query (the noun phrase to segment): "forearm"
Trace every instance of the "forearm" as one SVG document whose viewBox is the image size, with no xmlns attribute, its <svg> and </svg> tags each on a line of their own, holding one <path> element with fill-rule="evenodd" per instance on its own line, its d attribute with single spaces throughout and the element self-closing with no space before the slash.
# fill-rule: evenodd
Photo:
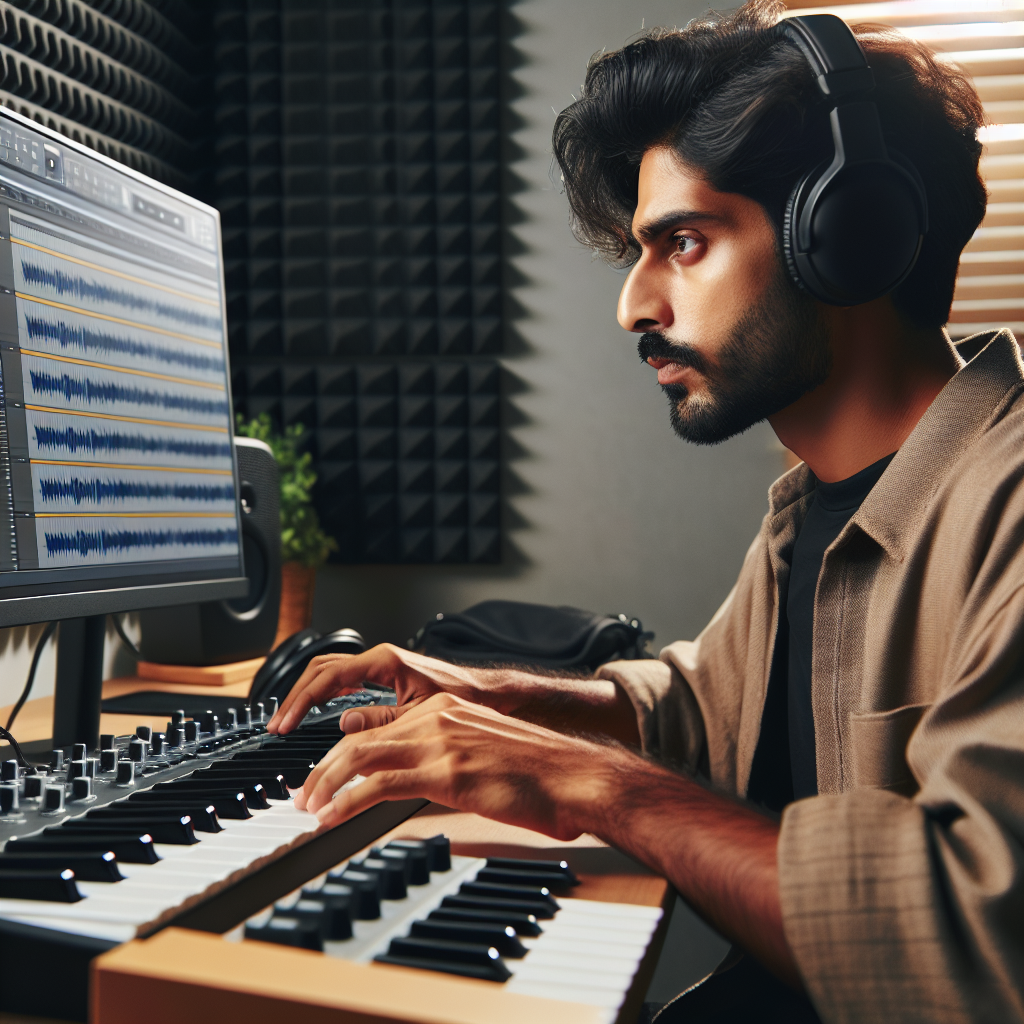
<svg viewBox="0 0 1024 1024">
<path fill-rule="evenodd" d="M 783 929 L 777 862 L 778 826 L 773 820 L 740 801 L 709 790 L 698 783 L 621 751 L 610 753 L 602 797 L 593 804 L 588 831 L 636 858 L 673 883 L 680 895 L 718 931 L 748 951 L 783 980 L 798 990 L 803 987 Z"/>
<path fill-rule="evenodd" d="M 635 709 L 623 689 L 610 680 L 572 677 L 542 676 L 514 668 L 480 669 L 481 702 L 500 712 L 562 732 L 598 736 L 615 740 L 627 746 L 640 747 L 640 740 Z"/>
</svg>

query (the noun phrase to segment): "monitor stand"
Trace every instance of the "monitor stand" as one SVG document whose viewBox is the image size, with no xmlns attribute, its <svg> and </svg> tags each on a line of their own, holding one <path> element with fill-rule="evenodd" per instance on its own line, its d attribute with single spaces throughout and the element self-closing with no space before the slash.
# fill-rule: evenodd
<svg viewBox="0 0 1024 1024">
<path fill-rule="evenodd" d="M 52 748 L 64 748 L 76 743 L 85 743 L 90 752 L 98 746 L 106 620 L 105 614 L 86 617 L 61 620 L 58 632 Z"/>
</svg>

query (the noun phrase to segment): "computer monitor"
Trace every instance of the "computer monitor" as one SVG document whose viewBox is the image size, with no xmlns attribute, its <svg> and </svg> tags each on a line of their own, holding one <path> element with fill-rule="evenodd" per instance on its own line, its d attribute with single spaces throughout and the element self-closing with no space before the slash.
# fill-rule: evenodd
<svg viewBox="0 0 1024 1024">
<path fill-rule="evenodd" d="M 222 257 L 218 211 L 2 107 L 0 112 L 0 627 L 240 596 L 246 594 L 233 446 Z"/>
</svg>

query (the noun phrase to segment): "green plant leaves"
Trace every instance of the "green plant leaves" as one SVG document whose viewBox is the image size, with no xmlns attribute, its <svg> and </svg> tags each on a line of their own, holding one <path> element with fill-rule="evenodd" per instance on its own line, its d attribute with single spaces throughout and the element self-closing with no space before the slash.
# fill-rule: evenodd
<svg viewBox="0 0 1024 1024">
<path fill-rule="evenodd" d="M 259 417 L 247 422 L 238 414 L 236 429 L 238 435 L 263 441 L 271 448 L 279 469 L 280 488 L 281 552 L 283 561 L 296 561 L 306 566 L 315 567 L 325 562 L 330 553 L 338 549 L 337 541 L 322 530 L 317 513 L 312 504 L 312 490 L 318 477 L 312 469 L 312 456 L 309 452 L 301 453 L 297 450 L 305 429 L 299 424 L 286 428 L 283 436 L 277 433 L 268 414 L 263 412 Z"/>
</svg>

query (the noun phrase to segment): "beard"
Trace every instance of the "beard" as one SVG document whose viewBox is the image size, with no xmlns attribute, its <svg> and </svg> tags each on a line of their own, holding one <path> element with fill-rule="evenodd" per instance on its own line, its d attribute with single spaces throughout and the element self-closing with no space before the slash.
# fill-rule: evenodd
<svg viewBox="0 0 1024 1024">
<path fill-rule="evenodd" d="M 706 380 L 706 394 L 692 394 L 684 384 L 661 385 L 669 400 L 671 428 L 683 439 L 701 445 L 717 444 L 744 431 L 795 402 L 800 397 L 825 382 L 831 369 L 831 355 L 826 331 L 813 300 L 795 287 L 779 266 L 763 297 L 743 315 L 722 345 L 715 364 L 689 342 L 673 342 L 659 332 L 645 333 L 638 342 L 639 358 L 660 357 L 694 369 Z"/>
</svg>

